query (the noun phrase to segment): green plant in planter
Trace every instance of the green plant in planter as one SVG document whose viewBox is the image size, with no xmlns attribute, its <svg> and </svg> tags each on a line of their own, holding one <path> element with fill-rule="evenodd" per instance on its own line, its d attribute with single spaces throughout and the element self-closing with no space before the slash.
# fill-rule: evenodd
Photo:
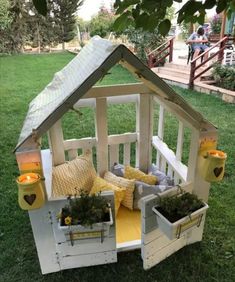
<svg viewBox="0 0 235 282">
<path fill-rule="evenodd" d="M 61 226 L 72 225 L 76 225 L 91 226 L 95 223 L 106 222 L 110 220 L 109 215 L 109 208 L 110 206 L 108 200 L 101 196 L 101 193 L 97 194 L 89 195 L 89 193 L 85 191 L 81 191 L 79 197 L 70 198 L 72 197 L 70 195 L 68 198 L 69 203 L 62 210 L 60 215 L 61 221 Z"/>
<path fill-rule="evenodd" d="M 172 223 L 186 216 L 190 216 L 193 212 L 203 207 L 204 205 L 202 201 L 195 195 L 187 192 L 182 192 L 182 194 L 169 197 L 160 198 L 160 201 L 157 210 Z"/>
<path fill-rule="evenodd" d="M 211 25 L 212 33 L 215 34 L 219 34 L 221 30 L 222 19 L 221 15 L 215 14 L 217 15 L 214 15 L 211 21 Z"/>
</svg>

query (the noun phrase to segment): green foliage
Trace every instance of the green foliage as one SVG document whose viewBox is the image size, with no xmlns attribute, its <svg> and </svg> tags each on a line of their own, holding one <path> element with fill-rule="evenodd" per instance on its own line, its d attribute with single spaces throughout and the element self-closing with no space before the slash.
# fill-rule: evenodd
<svg viewBox="0 0 235 282">
<path fill-rule="evenodd" d="M 89 26 L 90 34 L 91 36 L 98 35 L 101 37 L 105 37 L 106 36 L 112 31 L 113 31 L 113 25 L 115 17 L 113 13 L 108 11 L 107 9 L 101 7 L 101 8 L 97 16 L 94 16 L 91 20 Z"/>
<path fill-rule="evenodd" d="M 64 42 L 68 42 L 74 38 L 75 34 L 75 27 L 76 19 L 75 14 L 78 8 L 82 3 L 82 0 L 49 0 L 50 6 L 51 4 L 51 9 L 50 13 L 52 13 L 54 18 L 55 25 L 57 26 L 57 31 L 58 41 L 63 44 L 63 50 L 64 48 Z"/>
<path fill-rule="evenodd" d="M 2 30 L 0 35 L 1 37 L 0 49 L 0 53 L 15 53 L 21 51 L 26 40 L 27 36 L 26 17 L 27 13 L 25 9 L 25 1 L 23 0 L 9 0 L 7 4 L 7 7 L 5 6 L 7 9 L 6 14 L 10 19 L 10 20 L 4 30 Z"/>
<path fill-rule="evenodd" d="M 1 37 L 0 44 L 0 53 L 8 53 L 9 34 L 10 30 L 10 26 L 12 19 L 10 15 L 9 10 L 10 5 L 9 0 L 0 0 L 0 39 Z"/>
<path fill-rule="evenodd" d="M 147 59 L 146 57 L 146 53 L 152 50 L 157 48 L 159 46 L 164 42 L 164 38 L 159 34 L 158 30 L 154 30 L 153 32 L 144 31 L 143 29 L 135 29 L 134 27 L 130 27 L 123 32 L 123 33 L 128 36 L 128 40 L 133 44 L 134 44 L 137 56 L 138 56 L 145 64 Z"/>
<path fill-rule="evenodd" d="M 58 27 L 55 23 L 55 19 L 53 15 L 53 18 L 50 11 L 45 17 L 38 13 L 36 9 L 34 7 L 32 2 L 26 2 L 25 5 L 25 9 L 27 10 L 27 14 L 25 16 L 26 20 L 27 36 L 26 43 L 31 46 L 35 48 L 35 47 L 39 47 L 42 48 L 48 46 L 52 46 L 58 44 L 58 31 L 59 33 Z M 49 3 L 48 4 L 48 8 L 51 12 L 53 6 Z"/>
<path fill-rule="evenodd" d="M 85 226 L 91 226 L 95 223 L 106 221 L 107 214 L 109 211 L 109 204 L 106 198 L 102 197 L 100 193 L 98 194 L 89 195 L 89 193 L 85 191 L 81 191 L 78 197 L 73 198 L 69 197 L 68 196 L 69 204 L 65 206 L 62 210 L 61 219 L 63 226 L 64 224 L 64 219 L 69 216 L 72 220 L 71 225 L 75 225 L 79 224 Z"/>
<path fill-rule="evenodd" d="M 184 40 L 188 39 L 188 38 L 190 35 L 190 27 L 191 23 L 182 22 L 180 26 L 181 28 L 182 33 L 182 37 Z"/>
<path fill-rule="evenodd" d="M 230 90 L 235 91 L 235 67 L 234 65 L 230 66 L 218 64 L 214 66 L 212 73 L 215 80 L 217 86 Z"/>
<path fill-rule="evenodd" d="M 0 53 L 4 52 L 11 53 L 22 51 L 24 46 L 27 44 L 33 47 L 42 47 L 55 45 L 59 43 L 67 42 L 74 38 L 75 32 L 75 25 L 76 21 L 75 14 L 78 8 L 81 4 L 83 0 L 48 0 L 46 6 L 45 5 L 46 1 L 37 0 L 33 1 L 17 0 L 0 0 L 0 26 L 0 34 L 1 38 L 0 47 Z M 4 30 L 2 29 L 3 25 L 4 20 Z M 45 8 L 47 12 L 45 15 Z"/>
<path fill-rule="evenodd" d="M 161 0 L 157 1 L 141 0 L 116 0 L 114 6 L 116 10 L 116 14 L 120 16 L 116 19 L 115 28 L 118 31 L 126 29 L 122 22 L 127 22 L 132 25 L 136 28 L 143 28 L 143 30 L 147 30 L 152 31 L 156 28 L 159 28 L 159 32 L 164 36 L 169 32 L 171 24 L 168 21 L 166 25 L 166 22 L 167 8 L 172 7 L 174 2 L 177 3 L 182 2 L 182 0 Z M 177 13 L 178 14 L 177 19 L 178 23 L 186 22 L 190 22 L 202 24 L 204 23 L 206 14 L 206 9 L 211 9 L 215 7 L 218 14 L 225 10 L 230 10 L 231 12 L 235 10 L 234 0 L 211 0 L 201 1 L 191 0 L 185 2 L 181 8 Z"/>
<path fill-rule="evenodd" d="M 221 30 L 222 19 L 221 15 L 214 15 L 211 21 L 211 27 L 212 33 L 217 34 L 219 34 Z"/>
<path fill-rule="evenodd" d="M 43 15 L 44 16 L 48 15 L 47 14 L 47 4 L 46 0 L 33 0 L 33 3 L 35 7 L 39 14 Z"/>
<path fill-rule="evenodd" d="M 0 0 L 0 33 L 3 29 L 4 30 L 8 28 L 10 23 L 11 23 L 11 18 L 9 14 L 9 7 L 10 5 L 9 0 Z"/>
<path fill-rule="evenodd" d="M 181 191 L 182 194 L 169 197 L 160 198 L 159 206 L 156 208 L 160 208 L 160 211 L 164 213 L 163 214 L 170 222 L 174 222 L 186 216 L 190 216 L 193 212 L 203 207 L 203 201 L 199 200 L 197 196 L 193 194 L 184 192 Z"/>
</svg>

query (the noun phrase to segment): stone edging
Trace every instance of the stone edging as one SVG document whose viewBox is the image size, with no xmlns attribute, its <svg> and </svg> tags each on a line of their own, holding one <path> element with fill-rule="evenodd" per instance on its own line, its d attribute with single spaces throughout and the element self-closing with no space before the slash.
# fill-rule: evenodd
<svg viewBox="0 0 235 282">
<path fill-rule="evenodd" d="M 217 86 L 207 84 L 202 81 L 196 81 L 194 85 L 194 90 L 208 94 L 211 94 L 219 97 L 224 101 L 230 103 L 234 103 L 235 105 L 235 91 L 228 90 Z"/>
</svg>

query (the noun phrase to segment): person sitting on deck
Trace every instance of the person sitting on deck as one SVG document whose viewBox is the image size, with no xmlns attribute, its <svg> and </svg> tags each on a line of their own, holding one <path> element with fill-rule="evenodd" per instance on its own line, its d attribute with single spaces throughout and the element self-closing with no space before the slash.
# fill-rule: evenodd
<svg viewBox="0 0 235 282">
<path fill-rule="evenodd" d="M 187 38 L 186 44 L 191 44 L 193 52 L 194 52 L 193 59 L 194 59 L 198 56 L 200 52 L 203 52 L 207 50 L 208 48 L 209 47 L 205 44 L 209 42 L 208 41 L 207 37 L 205 36 L 203 27 L 199 27 L 197 30 L 197 32 L 192 33 L 188 39 Z M 204 60 L 207 60 L 208 56 L 208 54 L 207 52 L 204 56 Z"/>
</svg>

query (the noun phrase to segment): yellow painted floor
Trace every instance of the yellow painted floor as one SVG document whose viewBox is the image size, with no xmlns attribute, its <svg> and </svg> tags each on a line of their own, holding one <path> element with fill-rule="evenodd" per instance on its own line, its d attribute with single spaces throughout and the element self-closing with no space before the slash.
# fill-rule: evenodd
<svg viewBox="0 0 235 282">
<path fill-rule="evenodd" d="M 139 210 L 136 210 L 132 211 L 121 205 L 118 212 L 116 219 L 116 235 L 117 243 L 121 243 L 129 241 L 138 240 L 142 239 L 141 238 L 141 214 Z"/>
</svg>

